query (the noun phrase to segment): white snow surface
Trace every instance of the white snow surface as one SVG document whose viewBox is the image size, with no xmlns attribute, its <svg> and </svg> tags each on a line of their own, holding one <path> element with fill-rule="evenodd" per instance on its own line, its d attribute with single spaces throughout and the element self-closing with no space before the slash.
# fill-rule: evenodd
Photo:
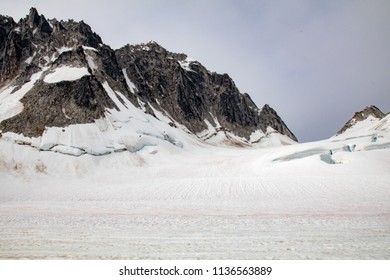
<svg viewBox="0 0 390 280">
<path fill-rule="evenodd" d="M 52 73 L 47 74 L 44 78 L 44 82 L 49 83 L 57 83 L 63 81 L 72 81 L 77 80 L 83 77 L 83 76 L 87 76 L 90 75 L 87 68 L 85 67 L 81 67 L 62 66 L 55 68 Z"/>
<path fill-rule="evenodd" d="M 130 91 L 130 92 L 134 94 L 137 89 L 137 88 L 134 83 L 130 80 L 128 76 L 125 68 L 123 68 L 122 71 L 124 75 L 126 82 L 127 85 Z"/>
<path fill-rule="evenodd" d="M 12 117 L 18 114 L 23 111 L 23 105 L 20 101 L 29 90 L 31 90 L 35 82 L 40 79 L 42 74 L 46 68 L 41 71 L 32 75 L 29 82 L 25 83 L 22 87 L 14 92 L 15 88 L 16 87 L 10 86 L 0 91 L 0 122 L 4 120 Z"/>
<path fill-rule="evenodd" d="M 159 117 L 168 119 L 159 122 L 145 116 L 140 109 L 124 110 L 132 105 L 120 102 L 120 94 L 105 84 L 105 88 L 119 108 L 109 111 L 105 119 L 79 129 L 98 138 L 119 126 L 138 125 L 138 135 L 146 138 L 133 144 L 134 138 L 119 132 L 125 146 L 129 145 L 135 149 L 101 156 L 86 154 L 77 147 L 72 148 L 72 134 L 82 135 L 74 130 L 60 137 L 62 131 L 54 130 L 48 139 L 58 137 L 63 141 L 69 138 L 67 145 L 56 145 L 55 149 L 63 149 L 62 153 L 46 152 L 0 138 L 0 258 L 57 259 L 300 259 L 390 259 L 390 132 L 387 117 L 328 140 L 303 144 L 242 148 L 210 145 L 179 134 L 183 147 L 174 145 L 160 138 L 169 133 L 170 126 L 159 128 L 170 118 L 160 113 Z M 345 151 L 345 145 L 356 145 L 354 152 Z M 276 133 L 269 133 L 270 137 L 277 137 Z M 79 153 L 78 157 L 66 155 Z"/>
<path fill-rule="evenodd" d="M 389 131 L 390 129 L 390 115 L 388 115 L 381 119 L 376 118 L 371 115 L 364 119 L 366 120 L 356 122 L 348 129 L 343 133 L 340 135 L 332 137 L 335 139 L 344 139 L 351 138 L 360 137 L 363 135 L 371 135 L 377 134 L 383 131 Z"/>
<path fill-rule="evenodd" d="M 73 48 L 65 46 L 60 47 L 62 48 L 57 48 L 57 52 L 60 54 L 64 53 L 62 52 L 72 51 L 73 49 Z"/>
</svg>

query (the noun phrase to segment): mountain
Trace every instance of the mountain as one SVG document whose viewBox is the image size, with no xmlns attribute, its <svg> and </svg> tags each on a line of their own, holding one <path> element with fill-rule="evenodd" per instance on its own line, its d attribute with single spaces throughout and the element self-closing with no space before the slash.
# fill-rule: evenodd
<svg viewBox="0 0 390 280">
<path fill-rule="evenodd" d="M 387 123 L 387 119 L 388 114 L 384 114 L 380 109 L 373 105 L 368 106 L 361 111 L 355 112 L 352 118 L 346 122 L 346 124 L 337 132 L 336 136 L 344 135 L 353 133 L 364 134 L 365 131 L 372 131 L 376 130 L 377 131 L 389 130 Z"/>
<path fill-rule="evenodd" d="M 355 114 L 338 135 L 326 140 L 291 145 L 297 140 L 275 111 L 268 104 L 258 109 L 248 95 L 240 93 L 229 75 L 213 73 L 184 54 L 172 53 L 153 42 L 112 50 L 83 22 L 49 20 L 32 8 L 30 14 L 16 23 L 11 17 L 0 17 L 0 259 L 329 259 L 388 259 L 390 255 L 389 231 L 390 227 L 390 114 L 385 116 L 374 106 Z M 231 145 L 255 147 L 273 146 L 268 149 L 232 148 Z"/>
<path fill-rule="evenodd" d="M 155 42 L 136 45 L 127 45 L 117 50 L 111 49 L 85 22 L 65 21 L 46 18 L 31 7 L 29 15 L 17 22 L 10 17 L 0 15 L 0 130 L 4 139 L 22 144 L 27 144 L 42 150 L 49 150 L 77 155 L 85 153 L 102 154 L 123 150 L 135 150 L 164 141 L 181 147 L 188 137 L 202 141 L 217 144 L 250 145 L 267 142 L 267 139 L 278 138 L 281 145 L 293 143 L 298 140 L 278 115 L 268 104 L 259 109 L 247 94 L 239 91 L 229 76 L 208 71 L 203 65 L 184 54 L 170 52 Z"/>
<path fill-rule="evenodd" d="M 190 59 L 184 54 L 177 54 L 169 52 L 153 41 L 147 44 L 134 46 L 128 45 L 116 51 L 118 62 L 124 73 L 135 83 L 137 90 L 143 101 L 151 104 L 162 112 L 166 112 L 174 119 L 185 126 L 194 133 L 202 132 L 210 126 L 222 130 L 230 131 L 241 137 L 249 138 L 252 132 L 259 129 L 266 132 L 268 126 L 296 141 L 295 137 L 274 110 L 267 105 L 260 111 L 248 94 L 241 94 L 230 77 L 226 74 L 212 73 L 198 62 Z"/>
</svg>

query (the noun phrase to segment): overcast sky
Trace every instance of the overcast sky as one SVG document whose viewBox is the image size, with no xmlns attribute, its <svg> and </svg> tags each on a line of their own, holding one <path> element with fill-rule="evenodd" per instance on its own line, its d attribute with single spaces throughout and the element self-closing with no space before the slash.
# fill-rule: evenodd
<svg viewBox="0 0 390 280">
<path fill-rule="evenodd" d="M 112 48 L 118 48 L 128 43 L 133 44 L 153 40 L 171 51 L 185 53 L 202 63 L 208 70 L 230 74 L 241 92 L 248 92 L 259 108 L 267 103 L 276 110 L 301 142 L 324 139 L 334 135 L 353 114 L 368 105 L 376 105 L 386 113 L 390 111 L 390 0 L 284 0 L 84 0 L 57 1 L 47 0 L 0 0 L 1 14 L 11 16 L 17 21 L 28 13 L 32 5 L 48 18 L 83 20 Z"/>
</svg>

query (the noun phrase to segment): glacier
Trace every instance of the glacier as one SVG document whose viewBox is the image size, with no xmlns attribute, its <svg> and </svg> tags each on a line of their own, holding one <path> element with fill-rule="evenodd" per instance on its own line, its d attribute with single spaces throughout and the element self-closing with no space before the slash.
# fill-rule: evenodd
<svg viewBox="0 0 390 280">
<path fill-rule="evenodd" d="M 2 259 L 224 259 L 386 259 L 390 257 L 390 143 L 389 116 L 382 119 L 368 119 L 355 125 L 342 134 L 323 141 L 290 145 L 255 147 L 216 146 L 211 143 L 201 142 L 188 135 L 181 148 L 166 141 L 146 143 L 141 149 L 97 156 L 85 153 L 77 157 L 66 155 L 77 151 L 58 153 L 41 151 L 27 145 L 19 145 L 0 138 L 0 242 Z M 336 165 L 320 160 L 323 155 L 329 156 Z M 353 153 L 344 149 L 349 144 L 357 145 Z M 279 133 L 271 137 L 282 137 Z M 141 118 L 140 123 L 149 121 Z"/>
</svg>

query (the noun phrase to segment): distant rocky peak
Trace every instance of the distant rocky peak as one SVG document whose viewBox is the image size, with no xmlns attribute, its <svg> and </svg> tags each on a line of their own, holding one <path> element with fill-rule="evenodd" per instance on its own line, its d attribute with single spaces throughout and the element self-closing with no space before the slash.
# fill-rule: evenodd
<svg viewBox="0 0 390 280">
<path fill-rule="evenodd" d="M 18 24 L 21 28 L 22 32 L 32 32 L 33 38 L 39 40 L 48 39 L 52 32 L 54 36 L 51 41 L 62 44 L 66 46 L 74 45 L 72 46 L 85 45 L 97 48 L 102 42 L 100 36 L 93 32 L 91 27 L 83 21 L 78 22 L 71 19 L 67 21 L 57 21 L 57 19 L 46 20 L 45 15 L 40 15 L 35 8 L 31 8 L 29 14 L 25 18 L 20 20 Z"/>
<path fill-rule="evenodd" d="M 372 105 L 367 107 L 361 111 L 357 112 L 355 112 L 353 117 L 352 118 L 349 122 L 351 122 L 351 124 L 362 121 L 366 119 L 370 116 L 380 119 L 384 117 L 387 114 L 385 114 L 379 109 L 376 106 Z"/>
<path fill-rule="evenodd" d="M 370 116 L 370 115 L 375 117 L 376 118 L 383 118 L 386 114 L 383 113 L 380 109 L 373 105 L 370 106 L 367 106 L 363 111 L 355 113 L 356 117 L 362 120 L 368 118 L 366 117 Z"/>
<path fill-rule="evenodd" d="M 40 23 L 41 17 L 38 13 L 37 9 L 33 7 L 30 10 L 28 17 L 27 15 L 27 20 L 31 27 L 39 26 L 37 25 Z"/>
<path fill-rule="evenodd" d="M 298 142 L 298 140 L 296 136 L 292 133 L 282 119 L 277 113 L 274 109 L 267 104 L 265 104 L 259 112 L 260 119 L 260 123 L 261 123 L 263 127 L 263 131 L 264 131 L 269 127 L 270 127 L 282 134 L 283 134 L 294 140 Z"/>
<path fill-rule="evenodd" d="M 357 123 L 365 120 L 369 117 L 371 116 L 378 119 L 381 119 L 386 116 L 380 109 L 373 105 L 369 106 L 368 106 L 361 111 L 357 112 L 355 112 L 352 118 L 338 131 L 336 135 L 338 135 L 344 132 L 348 129 L 350 128 Z"/>
<path fill-rule="evenodd" d="M 34 36 L 36 34 L 39 36 L 47 37 L 52 31 L 52 29 L 50 25 L 46 19 L 44 15 L 39 15 L 38 11 L 34 8 L 31 8 L 30 11 L 29 15 L 25 16 L 27 17 L 23 19 L 19 22 L 19 25 L 27 25 L 32 31 Z"/>
</svg>

